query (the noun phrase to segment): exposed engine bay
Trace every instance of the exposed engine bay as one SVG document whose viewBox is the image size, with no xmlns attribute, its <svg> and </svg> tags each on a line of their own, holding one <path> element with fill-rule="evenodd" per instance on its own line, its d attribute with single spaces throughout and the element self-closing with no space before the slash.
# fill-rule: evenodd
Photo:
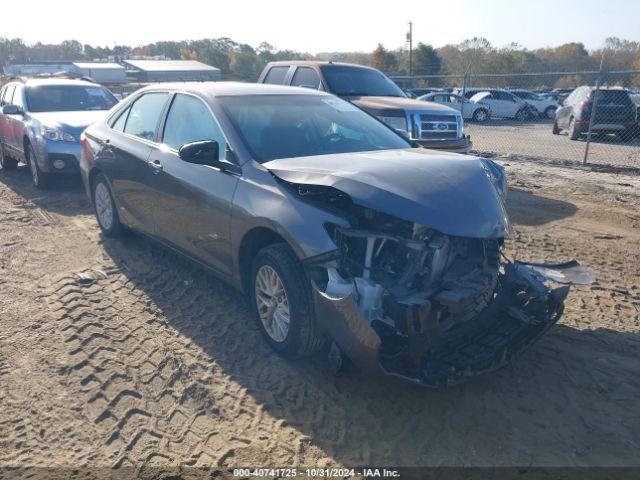
<svg viewBox="0 0 640 480">
<path fill-rule="evenodd" d="M 315 305 L 317 318 L 343 352 L 360 367 L 406 378 L 423 385 L 440 386 L 454 383 L 464 377 L 496 368 L 540 335 L 559 318 L 568 287 L 550 290 L 540 277 L 520 271 L 517 264 L 500 262 L 503 239 L 466 238 L 446 235 L 435 230 L 354 203 L 349 196 L 332 187 L 286 183 L 303 199 L 348 219 L 349 228 L 331 224 L 324 225 L 337 247 L 336 251 L 308 260 L 307 268 L 314 286 Z"/>
</svg>

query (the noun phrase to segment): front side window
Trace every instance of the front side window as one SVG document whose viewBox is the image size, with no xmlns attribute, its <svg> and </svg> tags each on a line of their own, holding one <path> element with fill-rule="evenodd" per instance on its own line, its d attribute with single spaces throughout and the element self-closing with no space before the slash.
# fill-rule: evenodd
<svg viewBox="0 0 640 480">
<path fill-rule="evenodd" d="M 332 65 L 325 65 L 320 67 L 325 79 L 331 93 L 341 96 L 381 96 L 406 97 L 402 91 L 394 82 L 381 72 L 373 69 L 366 68 Z"/>
<path fill-rule="evenodd" d="M 31 86 L 26 89 L 26 100 L 29 111 L 36 112 L 77 111 L 100 110 L 108 110 L 118 103 L 116 98 L 105 88 L 98 86 L 70 85 L 40 85 L 36 86 Z"/>
<path fill-rule="evenodd" d="M 289 69 L 289 66 L 276 66 L 271 68 L 270 69 L 264 79 L 264 84 L 270 84 L 283 85 L 287 73 Z"/>
<path fill-rule="evenodd" d="M 262 163 L 273 159 L 331 154 L 409 148 L 410 144 L 391 129 L 350 103 L 334 97 L 322 95 L 246 95 L 222 97 L 218 99 L 229 119 L 255 160 Z"/>
<path fill-rule="evenodd" d="M 144 94 L 133 103 L 128 114 L 124 130 L 125 133 L 139 137 L 148 140 L 154 140 L 155 134 L 159 119 L 168 97 L 168 93 L 162 92 L 149 93 Z"/>
<path fill-rule="evenodd" d="M 190 95 L 178 94 L 173 101 L 166 119 L 163 138 L 163 143 L 177 150 L 182 146 L 188 143 L 207 140 L 214 140 L 218 142 L 220 157 L 223 157 L 226 147 L 224 136 L 213 117 L 209 109 L 202 100 Z"/>
<path fill-rule="evenodd" d="M 317 89 L 320 87 L 320 78 L 316 72 L 312 68 L 306 67 L 298 67 L 296 70 L 291 83 L 292 86 L 304 87 L 308 88 Z"/>
</svg>

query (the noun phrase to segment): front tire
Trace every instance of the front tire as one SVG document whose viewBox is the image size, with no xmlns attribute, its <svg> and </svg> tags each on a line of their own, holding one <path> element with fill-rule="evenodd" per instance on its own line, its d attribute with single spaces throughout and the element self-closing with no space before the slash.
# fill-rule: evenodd
<svg viewBox="0 0 640 480">
<path fill-rule="evenodd" d="M 33 184 L 39 189 L 46 189 L 50 186 L 51 182 L 50 174 L 41 171 L 38 165 L 35 152 L 32 146 L 29 142 L 26 146 L 26 158 L 28 166 L 30 171 Z"/>
<path fill-rule="evenodd" d="M 545 118 L 553 120 L 555 117 L 556 108 L 551 106 L 544 111 Z"/>
<path fill-rule="evenodd" d="M 259 251 L 252 264 L 249 291 L 256 321 L 269 345 L 281 355 L 291 358 L 307 356 L 317 352 L 323 347 L 325 339 L 320 333 L 313 313 L 310 283 L 299 261 L 289 246 L 283 242 L 267 246 Z"/>
<path fill-rule="evenodd" d="M 576 124 L 575 118 L 571 118 L 569 126 L 569 138 L 572 140 L 578 140 L 581 134 L 580 130 Z"/>
<path fill-rule="evenodd" d="M 4 145 L 0 142 L 0 169 L 7 171 L 12 170 L 16 170 L 18 162 L 14 159 L 5 155 L 4 150 Z"/>
<path fill-rule="evenodd" d="M 523 121 L 527 120 L 529 117 L 529 115 L 526 108 L 523 108 L 517 112 L 515 118 L 516 120 Z"/>
<path fill-rule="evenodd" d="M 558 128 L 557 120 L 555 120 L 553 124 L 552 130 L 552 134 L 555 135 L 559 135 L 561 131 L 559 127 Z"/>
<path fill-rule="evenodd" d="M 100 228 L 104 235 L 111 237 L 116 237 L 122 235 L 124 229 L 120 221 L 111 190 L 106 178 L 103 174 L 98 174 L 95 178 L 92 184 L 92 198 L 97 221 Z"/>
</svg>

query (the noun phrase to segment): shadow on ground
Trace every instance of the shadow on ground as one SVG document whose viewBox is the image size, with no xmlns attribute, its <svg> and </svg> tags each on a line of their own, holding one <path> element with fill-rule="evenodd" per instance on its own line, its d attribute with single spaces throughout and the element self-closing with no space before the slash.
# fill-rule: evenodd
<svg viewBox="0 0 640 480">
<path fill-rule="evenodd" d="M 635 465 L 640 421 L 634 410 L 640 390 L 639 335 L 606 329 L 584 330 L 559 325 L 510 367 L 445 391 L 430 391 L 392 380 L 370 378 L 352 368 L 337 378 L 328 373 L 323 355 L 304 360 L 288 361 L 271 352 L 251 316 L 241 295 L 174 254 L 132 235 L 120 240 L 104 239 L 104 247 L 133 289 L 141 291 L 159 308 L 169 326 L 188 339 L 209 359 L 209 369 L 220 371 L 242 387 L 266 412 L 299 432 L 334 461 L 353 465 L 379 464 L 416 465 Z M 266 454 L 248 445 L 245 451 L 235 450 L 234 465 L 252 461 Z M 197 314 L 188 313 L 194 302 L 198 303 Z M 305 442 L 291 448 L 305 449 Z M 215 405 L 215 395 L 209 399 Z"/>
<path fill-rule="evenodd" d="M 541 196 L 534 193 L 515 188 L 510 188 L 507 197 L 507 208 L 511 223 L 530 226 L 538 226 L 570 217 L 574 215 L 578 209 L 573 203 Z"/>
<path fill-rule="evenodd" d="M 0 182 L 22 197 L 28 206 L 35 206 L 43 210 L 65 216 L 73 216 L 79 214 L 92 213 L 90 204 L 84 192 L 84 188 L 79 175 L 66 175 L 55 178 L 49 189 L 41 190 L 33 185 L 28 167 L 20 165 L 17 170 L 11 171 L 0 170 Z"/>
</svg>

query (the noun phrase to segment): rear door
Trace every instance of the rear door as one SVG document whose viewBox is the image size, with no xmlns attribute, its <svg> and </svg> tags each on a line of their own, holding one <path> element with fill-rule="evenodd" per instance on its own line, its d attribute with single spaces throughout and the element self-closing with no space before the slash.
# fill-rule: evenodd
<svg viewBox="0 0 640 480">
<path fill-rule="evenodd" d="M 316 90 L 321 89 L 321 82 L 320 77 L 316 71 L 312 68 L 303 66 L 300 66 L 296 68 L 291 80 L 291 86 L 301 87 Z"/>
<path fill-rule="evenodd" d="M 494 103 L 491 104 L 492 111 L 499 117 L 511 118 L 515 117 L 520 106 L 515 97 L 507 92 L 499 91 L 493 91 L 491 98 Z"/>
<path fill-rule="evenodd" d="M 577 88 L 563 101 L 561 106 L 556 111 L 556 122 L 559 127 L 567 129 L 575 108 L 577 114 L 578 112 L 580 100 L 584 92 L 584 88 Z"/>
<path fill-rule="evenodd" d="M 219 144 L 219 159 L 224 159 L 227 146 L 227 141 L 209 106 L 200 98 L 190 94 L 178 93 L 174 98 L 166 116 L 162 136 L 162 144 L 152 149 L 150 161 L 162 166 L 154 181 L 157 196 L 155 204 L 158 236 L 224 274 L 232 274 L 230 235 L 232 200 L 238 181 L 238 174 L 220 170 L 212 166 L 188 163 L 179 158 L 178 151 L 184 145 L 195 141 L 214 140 Z"/>
<path fill-rule="evenodd" d="M 3 146 L 7 146 L 11 136 L 11 127 L 10 119 L 4 114 L 0 113 L 0 141 Z M 8 96 L 9 91 L 12 91 L 14 87 L 13 84 L 6 84 L 0 92 L 0 108 L 7 104 L 5 100 Z"/>
<path fill-rule="evenodd" d="M 1 138 L 4 146 L 11 154 L 15 154 L 15 151 L 13 139 L 13 116 L 2 114 L 0 120 L 0 124 Z M 4 89 L 1 100 L 2 106 L 13 104 L 12 103 L 16 84 L 12 83 L 7 85 Z"/>
<path fill-rule="evenodd" d="M 25 136 L 25 117 L 24 112 L 25 107 L 24 96 L 24 88 L 22 84 L 17 84 L 13 94 L 12 103 L 23 110 L 23 115 L 16 115 L 12 116 L 11 138 L 12 138 L 11 145 L 18 152 L 22 152 L 24 155 L 24 144 L 23 140 Z"/>
<path fill-rule="evenodd" d="M 268 84 L 279 85 L 285 85 L 285 81 L 287 77 L 290 67 L 289 65 L 277 65 L 269 68 L 262 81 L 262 83 Z"/>
<path fill-rule="evenodd" d="M 154 184 L 158 168 L 149 161 L 149 155 L 156 144 L 158 124 L 169 98 L 169 92 L 148 92 L 141 95 L 125 110 L 115 118 L 111 126 L 111 135 L 105 139 L 105 154 L 101 155 L 100 167 L 111 181 L 111 185 L 121 218 L 129 225 L 149 235 L 156 235 L 156 220 L 154 216 L 158 199 Z"/>
</svg>

